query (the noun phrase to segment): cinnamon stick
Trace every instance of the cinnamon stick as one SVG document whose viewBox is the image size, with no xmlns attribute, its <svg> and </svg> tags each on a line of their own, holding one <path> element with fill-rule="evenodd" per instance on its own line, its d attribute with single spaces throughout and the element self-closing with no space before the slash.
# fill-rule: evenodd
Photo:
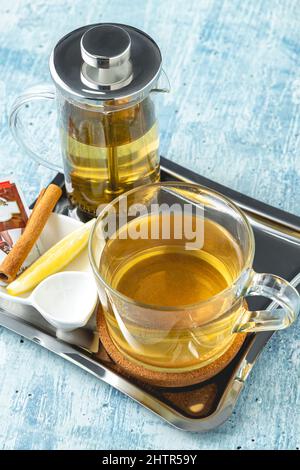
<svg viewBox="0 0 300 470">
<path fill-rule="evenodd" d="M 35 202 L 35 204 L 33 208 L 29 217 L 30 220 L 30 216 L 31 218 L 35 210 L 39 205 L 40 202 L 46 191 L 46 188 L 43 188 L 40 192 Z"/>
<path fill-rule="evenodd" d="M 15 279 L 22 265 L 26 259 L 40 235 L 52 211 L 59 199 L 63 191 L 57 186 L 51 183 L 47 188 L 42 190 L 33 209 L 23 233 L 18 240 L 12 249 L 0 265 L 0 280 L 9 283 Z"/>
</svg>

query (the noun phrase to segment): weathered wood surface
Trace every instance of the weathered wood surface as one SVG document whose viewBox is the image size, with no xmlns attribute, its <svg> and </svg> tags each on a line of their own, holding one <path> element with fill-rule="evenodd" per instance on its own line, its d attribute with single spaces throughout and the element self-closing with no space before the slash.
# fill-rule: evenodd
<svg viewBox="0 0 300 470">
<path fill-rule="evenodd" d="M 299 156 L 300 122 L 300 10 L 298 0 L 185 0 L 122 0 L 15 0 L 11 2 L 0 0 L 0 139 L 1 174 L 17 176 L 29 202 L 36 196 L 40 187 L 51 179 L 53 173 L 29 161 L 13 141 L 7 126 L 7 112 L 14 98 L 28 86 L 49 80 L 48 57 L 52 47 L 62 35 L 81 25 L 101 21 L 123 22 L 142 28 L 155 38 L 162 49 L 165 67 L 172 85 L 172 93 L 162 99 L 160 105 L 161 150 L 164 155 L 209 177 L 269 203 L 300 215 L 300 161 Z M 298 325 L 274 336 L 253 371 L 232 418 L 218 430 L 202 435 L 182 432 L 174 429 L 123 395 L 61 359 L 5 330 L 0 329 L 0 447 L 4 449 L 49 449 L 84 448 L 95 449 L 146 448 L 211 449 L 296 448 L 300 446 L 300 332 Z"/>
</svg>

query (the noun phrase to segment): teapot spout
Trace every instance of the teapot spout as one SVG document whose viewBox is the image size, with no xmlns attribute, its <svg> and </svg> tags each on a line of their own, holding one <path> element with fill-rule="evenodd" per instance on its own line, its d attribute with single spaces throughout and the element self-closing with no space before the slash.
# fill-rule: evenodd
<svg viewBox="0 0 300 470">
<path fill-rule="evenodd" d="M 161 74 L 156 84 L 155 88 L 152 88 L 151 93 L 169 93 L 171 90 L 170 82 L 168 77 L 164 69 L 162 69 Z"/>
</svg>

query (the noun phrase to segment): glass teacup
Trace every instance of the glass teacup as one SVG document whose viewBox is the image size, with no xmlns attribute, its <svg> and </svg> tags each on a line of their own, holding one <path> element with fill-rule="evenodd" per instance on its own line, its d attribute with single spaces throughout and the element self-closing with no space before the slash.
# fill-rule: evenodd
<svg viewBox="0 0 300 470">
<path fill-rule="evenodd" d="M 299 312 L 300 296 L 288 281 L 272 274 L 255 273 L 252 268 L 255 247 L 253 231 L 244 213 L 232 202 L 218 193 L 193 184 L 171 182 L 153 184 L 132 190 L 121 196 L 105 207 L 99 215 L 90 238 L 89 254 L 109 335 L 117 349 L 129 360 L 152 370 L 167 372 L 183 372 L 201 368 L 216 360 L 228 350 L 239 333 L 282 329 L 291 325 Z M 278 302 L 278 308 L 274 310 L 249 311 L 245 299 L 256 294 Z"/>
</svg>

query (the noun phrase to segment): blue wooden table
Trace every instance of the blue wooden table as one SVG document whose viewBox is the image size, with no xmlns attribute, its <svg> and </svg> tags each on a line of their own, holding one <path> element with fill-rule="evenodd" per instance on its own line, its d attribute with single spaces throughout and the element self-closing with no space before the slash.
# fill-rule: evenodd
<svg viewBox="0 0 300 470">
<path fill-rule="evenodd" d="M 35 198 L 40 188 L 50 180 L 54 173 L 29 161 L 13 141 L 8 129 L 7 112 L 14 98 L 29 86 L 49 80 L 48 57 L 53 46 L 61 36 L 80 25 L 103 21 L 127 23 L 143 29 L 155 38 L 163 52 L 164 64 L 172 85 L 172 92 L 160 102 L 161 151 L 165 156 L 210 178 L 300 216 L 300 12 L 298 0 L 162 0 L 15 0 L 11 2 L 0 0 L 0 154 L 1 176 L 12 175 L 19 179 L 29 203 Z M 209 449 L 300 448 L 300 331 L 299 322 L 290 329 L 274 335 L 254 369 L 233 415 L 221 428 L 208 434 L 186 433 L 176 430 L 117 391 L 47 351 L 5 330 L 0 328 L 0 449 L 126 449 Z"/>
</svg>

